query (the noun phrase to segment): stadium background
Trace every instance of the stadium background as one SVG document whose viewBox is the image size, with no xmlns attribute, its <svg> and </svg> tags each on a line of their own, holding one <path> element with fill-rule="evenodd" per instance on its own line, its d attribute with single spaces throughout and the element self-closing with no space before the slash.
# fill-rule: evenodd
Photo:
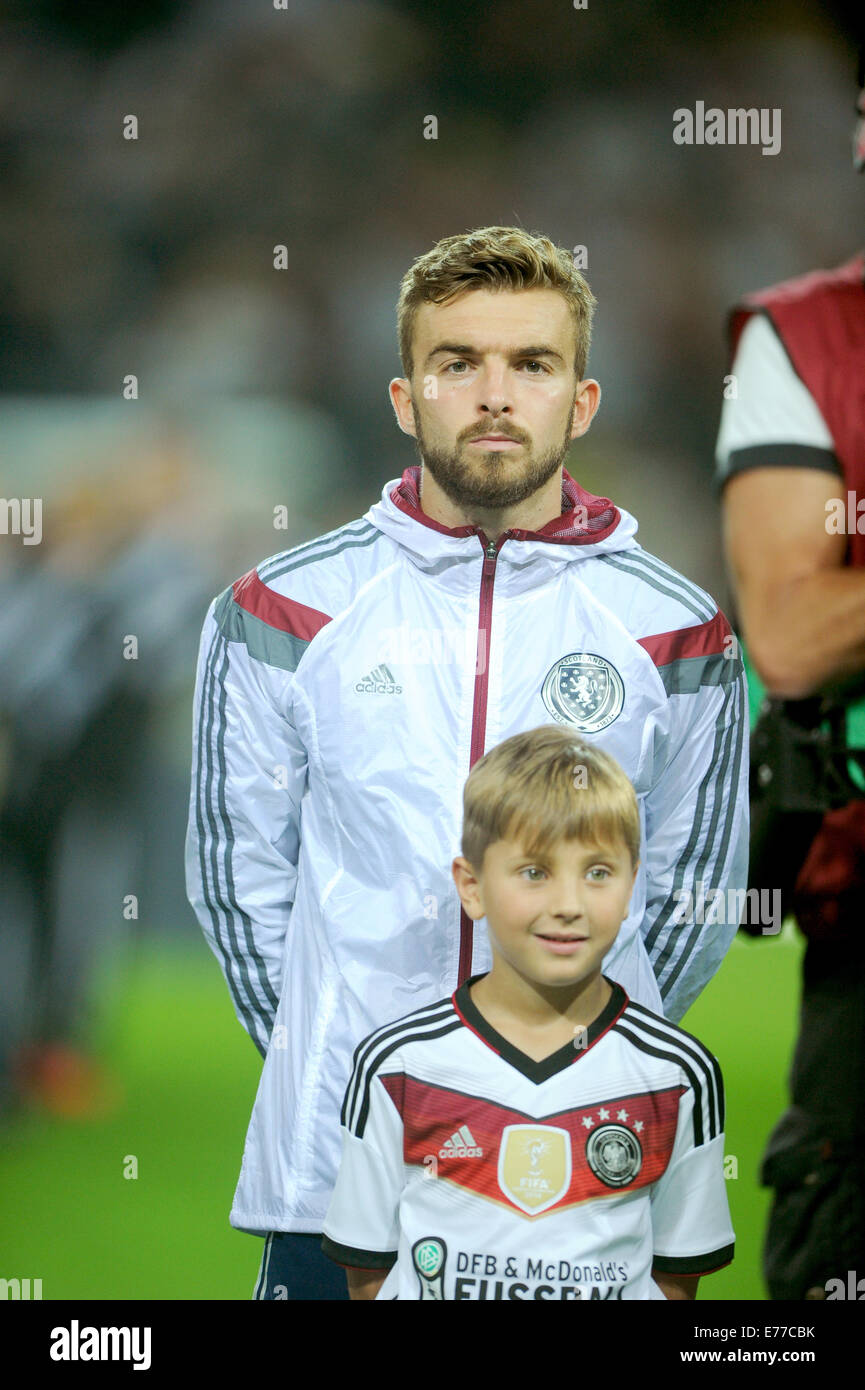
<svg viewBox="0 0 865 1390">
<path fill-rule="evenodd" d="M 293 0 L 156 0 L 146 3 L 25 0 L 0 5 L 0 494 L 43 500 L 42 544 L 0 533 L 0 807 L 19 838 L 0 842 L 0 1277 L 42 1279 L 43 1298 L 249 1298 L 261 1244 L 228 1228 L 227 1215 L 260 1066 L 184 897 L 182 878 L 192 676 L 198 632 L 208 598 L 259 559 L 358 516 L 416 456 L 392 418 L 385 385 L 398 371 L 394 308 L 401 273 L 440 236 L 485 223 L 517 223 L 587 252 L 587 276 L 599 302 L 590 373 L 603 384 L 601 413 L 566 465 L 583 484 L 635 513 L 643 543 L 729 604 L 711 465 L 726 369 L 723 315 L 740 292 L 849 256 L 859 243 L 863 192 L 850 167 L 856 51 L 843 11 L 813 3 L 658 3 L 495 0 L 488 4 Z M 719 1056 L 727 1082 L 731 1209 L 738 1238 L 736 1263 L 703 1285 L 704 1298 L 763 1299 L 758 1250 L 768 1199 L 756 1179 L 762 1143 L 781 1108 L 795 1020 L 800 942 L 788 925 L 779 939 L 737 939 L 721 971 L 684 1021 Z M 782 109 L 782 148 L 675 146 L 672 112 L 696 104 Z M 127 636 L 138 637 L 137 660 L 120 656 Z M 138 139 L 122 138 L 127 116 L 138 117 Z M 273 268 L 276 245 L 287 246 L 287 269 Z M 438 118 L 438 139 L 422 137 L 428 115 Z M 49 888 L 33 888 L 39 853 Z M 137 376 L 138 398 L 123 397 L 128 376 Z"/>
</svg>

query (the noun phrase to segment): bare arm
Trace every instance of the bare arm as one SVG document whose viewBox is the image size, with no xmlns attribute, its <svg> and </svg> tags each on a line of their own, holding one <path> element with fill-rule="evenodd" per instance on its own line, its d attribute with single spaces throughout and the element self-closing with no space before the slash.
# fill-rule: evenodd
<svg viewBox="0 0 865 1390">
<path fill-rule="evenodd" d="M 653 1270 L 652 1277 L 664 1295 L 666 1299 L 674 1301 L 687 1301 L 695 1299 L 700 1276 L 675 1276 L 658 1272 Z"/>
<path fill-rule="evenodd" d="M 382 1286 L 387 1276 L 388 1270 L 380 1270 L 362 1269 L 346 1267 L 346 1276 L 351 1300 L 374 1300 Z"/>
<path fill-rule="evenodd" d="M 865 570 L 843 567 L 848 537 L 827 531 L 827 501 L 847 495 L 843 479 L 818 469 L 772 467 L 752 469 L 730 479 L 723 496 L 725 550 L 736 591 L 743 634 L 756 669 L 771 695 L 794 699 L 805 698 L 833 681 L 843 680 L 865 669 Z"/>
</svg>

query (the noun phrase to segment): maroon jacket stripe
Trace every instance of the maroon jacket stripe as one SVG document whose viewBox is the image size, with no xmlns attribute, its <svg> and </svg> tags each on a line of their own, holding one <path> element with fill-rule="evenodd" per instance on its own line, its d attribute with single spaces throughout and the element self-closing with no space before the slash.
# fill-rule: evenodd
<svg viewBox="0 0 865 1390">
<path fill-rule="evenodd" d="M 637 640 L 658 667 L 663 666 L 675 661 L 695 657 L 723 654 L 725 647 L 725 638 L 729 637 L 732 631 L 724 614 L 719 610 L 711 620 L 702 624 L 655 635 Z"/>
<path fill-rule="evenodd" d="M 311 640 L 332 618 L 328 615 L 277 593 L 262 582 L 254 568 L 233 583 L 233 599 L 243 609 L 272 627 L 306 641 Z"/>
</svg>

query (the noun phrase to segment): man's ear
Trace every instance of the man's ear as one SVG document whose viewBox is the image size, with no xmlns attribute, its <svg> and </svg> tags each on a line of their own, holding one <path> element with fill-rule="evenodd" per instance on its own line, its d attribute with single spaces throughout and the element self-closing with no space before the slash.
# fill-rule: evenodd
<svg viewBox="0 0 865 1390">
<path fill-rule="evenodd" d="M 409 380 L 404 378 L 394 378 L 389 385 L 389 394 L 399 427 L 404 432 L 415 438 L 416 434 L 412 404 L 411 386 Z"/>
<path fill-rule="evenodd" d="M 575 439 L 586 433 L 599 407 L 601 398 L 601 387 L 595 379 L 585 379 L 579 383 L 576 396 L 570 438 Z"/>
<path fill-rule="evenodd" d="M 452 874 L 463 906 L 468 916 L 473 920 L 480 920 L 485 914 L 482 891 L 478 878 L 471 864 L 461 855 L 452 861 Z"/>
</svg>

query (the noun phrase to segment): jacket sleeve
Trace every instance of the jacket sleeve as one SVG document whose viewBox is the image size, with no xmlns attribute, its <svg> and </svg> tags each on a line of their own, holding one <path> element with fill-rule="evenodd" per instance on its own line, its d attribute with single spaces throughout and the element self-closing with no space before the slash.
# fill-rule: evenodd
<svg viewBox="0 0 865 1390">
<path fill-rule="evenodd" d="M 307 756 L 290 718 L 291 661 L 285 659 L 286 637 L 238 607 L 231 589 L 211 604 L 202 633 L 194 701 L 192 779 L 186 849 L 187 892 L 205 935 L 224 972 L 237 1016 L 264 1056 L 273 1025 L 282 982 L 284 946 L 296 890 L 299 849 L 300 806 L 307 779 Z"/>
<path fill-rule="evenodd" d="M 646 799 L 646 908 L 641 930 L 668 1018 L 678 1022 L 717 970 L 735 934 L 745 902 L 748 867 L 749 807 L 749 758 L 747 685 L 738 643 L 721 611 L 702 625 L 644 640 L 641 644 L 653 658 L 669 699 L 670 735 L 662 755 L 660 772 Z"/>
</svg>

